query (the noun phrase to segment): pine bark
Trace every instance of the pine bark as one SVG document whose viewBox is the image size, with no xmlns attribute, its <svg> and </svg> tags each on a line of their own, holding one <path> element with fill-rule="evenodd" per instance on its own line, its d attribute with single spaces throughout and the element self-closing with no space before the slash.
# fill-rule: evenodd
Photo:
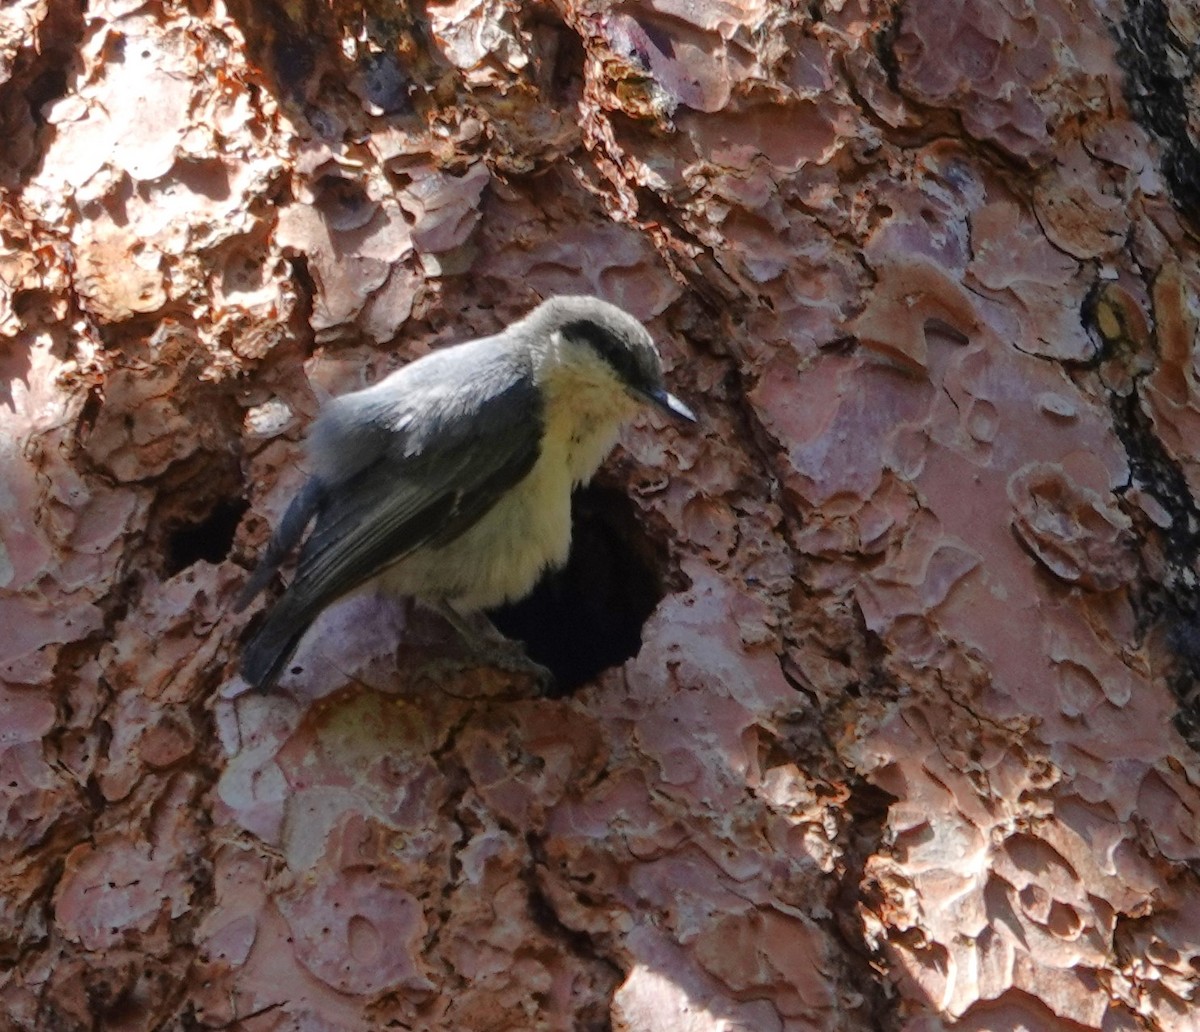
<svg viewBox="0 0 1200 1032">
<path fill-rule="evenodd" d="M 1200 451 L 1198 19 L 1183 0 L 947 0 L 430 2 L 426 4 L 12 0 L 0 12 L 0 902 L 0 1028 L 681 1032 L 988 1029 L 1200 1030 L 1200 625 Z M 598 294 L 641 317 L 662 346 L 672 388 L 704 416 L 690 436 L 648 417 L 629 429 L 594 490 L 580 499 L 573 566 L 511 623 L 554 651 L 562 690 L 540 697 L 521 676 L 462 664 L 447 628 L 398 601 L 364 596 L 331 608 L 312 631 L 276 693 L 239 694 L 236 656 L 249 619 L 231 604 L 303 473 L 303 433 L 326 396 L 361 386 L 432 348 L 498 330 L 546 295 Z"/>
</svg>

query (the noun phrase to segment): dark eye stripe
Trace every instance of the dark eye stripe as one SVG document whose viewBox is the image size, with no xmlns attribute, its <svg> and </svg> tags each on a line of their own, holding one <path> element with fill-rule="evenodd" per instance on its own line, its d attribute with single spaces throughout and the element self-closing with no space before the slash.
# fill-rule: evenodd
<svg viewBox="0 0 1200 1032">
<path fill-rule="evenodd" d="M 624 383 L 634 386 L 644 386 L 649 378 L 639 361 L 635 350 L 615 334 L 591 321 L 581 320 L 564 325 L 562 332 L 568 337 L 585 342 L 596 354 L 610 365 Z"/>
</svg>

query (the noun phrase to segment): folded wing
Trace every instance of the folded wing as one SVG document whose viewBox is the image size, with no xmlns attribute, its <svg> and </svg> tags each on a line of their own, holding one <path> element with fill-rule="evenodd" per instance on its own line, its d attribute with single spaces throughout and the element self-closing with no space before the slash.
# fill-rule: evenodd
<svg viewBox="0 0 1200 1032">
<path fill-rule="evenodd" d="M 354 472 L 337 482 L 337 469 L 321 469 L 294 501 L 264 555 L 265 575 L 257 569 L 246 590 L 261 588 L 315 513 L 316 524 L 302 547 L 296 575 L 242 654 L 242 674 L 248 682 L 265 689 L 277 678 L 309 624 L 324 607 L 419 547 L 450 541 L 470 527 L 533 468 L 539 454 L 542 428 L 541 398 L 532 378 L 509 360 L 482 361 L 468 389 L 430 391 L 416 381 L 404 408 L 380 407 L 375 434 L 335 410 L 331 422 L 323 418 L 313 432 L 321 435 L 322 466 L 330 466 L 341 442 L 356 452 L 346 455 L 344 467 Z"/>
</svg>

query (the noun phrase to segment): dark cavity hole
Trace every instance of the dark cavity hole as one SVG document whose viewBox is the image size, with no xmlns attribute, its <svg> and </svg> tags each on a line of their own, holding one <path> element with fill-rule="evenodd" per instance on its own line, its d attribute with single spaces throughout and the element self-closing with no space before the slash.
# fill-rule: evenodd
<svg viewBox="0 0 1200 1032">
<path fill-rule="evenodd" d="M 215 564 L 225 559 L 231 548 L 238 524 L 248 508 L 248 503 L 241 498 L 217 501 L 205 518 L 196 523 L 178 526 L 169 533 L 166 544 L 166 574 L 171 577 L 201 560 Z"/>
<path fill-rule="evenodd" d="M 553 673 L 557 684 L 551 695 L 566 696 L 595 678 L 598 674 L 635 656 L 641 647 L 641 628 L 664 594 L 660 571 L 666 560 L 647 532 L 632 501 L 622 491 L 593 484 L 577 492 L 572 501 L 572 546 L 566 566 L 546 576 L 526 599 L 489 611 L 489 617 L 507 637 L 524 642 L 528 655 Z"/>
</svg>

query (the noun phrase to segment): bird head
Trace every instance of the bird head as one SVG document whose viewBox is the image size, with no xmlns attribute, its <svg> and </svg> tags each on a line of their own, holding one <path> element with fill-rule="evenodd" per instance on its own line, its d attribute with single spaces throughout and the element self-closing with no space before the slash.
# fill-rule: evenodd
<svg viewBox="0 0 1200 1032">
<path fill-rule="evenodd" d="M 675 420 L 696 423 L 696 417 L 687 406 L 666 389 L 660 355 L 652 338 L 640 321 L 614 305 L 591 296 L 561 296 L 546 301 L 528 317 L 532 329 L 555 338 L 561 343 L 555 351 L 555 362 L 562 368 L 586 370 L 609 379 L 640 403 L 651 405 Z"/>
</svg>

